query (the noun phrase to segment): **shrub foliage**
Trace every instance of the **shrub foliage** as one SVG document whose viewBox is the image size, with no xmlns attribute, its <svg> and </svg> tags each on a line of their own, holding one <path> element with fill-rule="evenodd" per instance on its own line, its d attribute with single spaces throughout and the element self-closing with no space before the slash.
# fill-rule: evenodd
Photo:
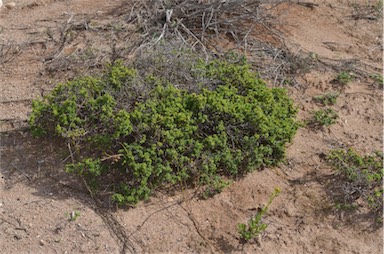
<svg viewBox="0 0 384 254">
<path fill-rule="evenodd" d="M 330 108 L 325 108 L 327 109 L 321 109 L 313 112 L 313 114 L 312 118 L 307 121 L 308 125 L 316 129 L 319 129 L 325 126 L 329 126 L 336 123 L 338 118 L 338 114 L 334 110 Z"/>
<path fill-rule="evenodd" d="M 383 176 L 384 172 L 383 167 L 383 152 L 377 152 L 371 155 L 362 156 L 350 148 L 347 150 L 331 150 L 327 158 L 330 164 L 334 166 L 338 171 L 339 175 L 345 180 L 343 188 L 344 191 L 343 196 L 340 201 L 347 205 L 354 204 L 357 199 L 362 198 L 371 211 L 382 216 L 383 208 Z"/>
<path fill-rule="evenodd" d="M 250 71 L 249 67 L 245 61 L 231 62 L 215 60 L 207 63 L 200 61 L 194 66 L 195 80 L 189 80 L 197 89 L 188 89 L 178 88 L 163 76 L 139 75 L 136 69 L 126 67 L 120 62 L 110 66 L 101 77 L 84 77 L 57 86 L 51 93 L 40 100 L 33 101 L 33 111 L 30 118 L 30 123 L 33 134 L 37 136 L 45 135 L 61 137 L 75 147 L 74 161 L 66 166 L 67 171 L 80 174 L 94 187 L 101 186 L 106 179 L 113 179 L 111 186 L 113 200 L 120 204 L 134 204 L 143 199 L 147 199 L 156 188 L 175 186 L 179 184 L 199 184 L 212 187 L 225 185 L 223 178 L 238 176 L 262 167 L 275 165 L 284 158 L 285 144 L 291 140 L 298 127 L 295 118 L 297 111 L 285 90 L 278 88 L 268 88 L 263 81 Z M 204 80 L 203 86 L 198 80 Z"/>
</svg>

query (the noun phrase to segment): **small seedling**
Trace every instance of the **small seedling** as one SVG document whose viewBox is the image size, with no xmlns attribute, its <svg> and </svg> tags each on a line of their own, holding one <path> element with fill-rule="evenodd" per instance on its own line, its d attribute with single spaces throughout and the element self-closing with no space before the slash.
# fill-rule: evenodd
<svg viewBox="0 0 384 254">
<path fill-rule="evenodd" d="M 267 205 L 260 209 L 260 210 L 254 217 L 249 220 L 247 224 L 243 224 L 243 223 L 238 224 L 238 232 L 240 235 L 241 239 L 248 241 L 256 237 L 261 233 L 265 231 L 268 225 L 262 222 L 263 216 L 264 216 L 273 200 L 279 195 L 281 191 L 279 188 L 275 188 L 274 192 L 273 192 L 269 198 Z"/>
<path fill-rule="evenodd" d="M 332 92 L 321 95 L 315 96 L 313 98 L 316 102 L 326 106 L 330 105 L 334 105 L 335 104 L 337 99 L 339 95 L 339 93 L 335 92 Z"/>
<path fill-rule="evenodd" d="M 338 114 L 333 109 L 329 108 L 325 109 L 323 109 L 316 111 L 313 113 L 313 117 L 308 121 L 308 124 L 313 127 L 318 127 L 329 126 L 335 123 L 338 118 Z"/>
<path fill-rule="evenodd" d="M 340 72 L 336 78 L 336 81 L 342 85 L 345 85 L 352 81 L 354 78 L 353 73 L 349 73 L 344 71 L 342 72 Z"/>
<path fill-rule="evenodd" d="M 75 210 L 73 211 L 72 212 L 68 214 L 69 220 L 70 221 L 76 221 L 80 216 L 80 212 Z"/>
<path fill-rule="evenodd" d="M 376 83 L 381 87 L 383 87 L 384 83 L 384 80 L 382 75 L 378 74 L 371 74 L 370 76 L 374 81 L 374 83 Z"/>
</svg>

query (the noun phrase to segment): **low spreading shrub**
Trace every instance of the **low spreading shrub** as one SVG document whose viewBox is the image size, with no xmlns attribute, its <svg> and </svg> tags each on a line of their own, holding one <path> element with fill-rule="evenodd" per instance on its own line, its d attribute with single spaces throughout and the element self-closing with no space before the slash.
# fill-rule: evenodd
<svg viewBox="0 0 384 254">
<path fill-rule="evenodd" d="M 313 112 L 312 118 L 311 118 L 307 120 L 307 124 L 311 127 L 316 129 L 326 127 L 336 123 L 338 118 L 338 114 L 334 110 L 330 108 L 325 108 L 327 109 L 321 109 Z"/>
<path fill-rule="evenodd" d="M 264 82 L 251 72 L 244 58 L 236 63 L 217 60 L 208 62 L 196 61 L 193 74 L 184 82 L 190 82 L 186 88 L 176 86 L 159 73 L 158 77 L 155 70 L 146 75 L 144 71 L 126 67 L 120 61 L 108 67 L 106 72 L 101 77 L 83 77 L 57 86 L 50 94 L 39 100 L 33 100 L 33 111 L 30 117 L 31 130 L 35 136 L 47 135 L 60 137 L 71 144 L 73 161 L 65 167 L 68 172 L 80 174 L 95 190 L 103 186 L 113 192 L 112 199 L 119 204 L 134 204 L 141 200 L 146 200 L 155 189 L 176 186 L 180 184 L 198 184 L 206 187 L 206 193 L 216 193 L 226 186 L 226 178 L 239 176 L 258 168 L 275 165 L 283 159 L 285 154 L 285 144 L 291 140 L 299 125 L 295 119 L 297 110 L 284 89 L 267 87 Z"/>
<path fill-rule="evenodd" d="M 335 80 L 340 84 L 342 85 L 346 85 L 350 82 L 353 81 L 354 77 L 353 73 L 349 73 L 344 71 L 339 73 Z"/>
<path fill-rule="evenodd" d="M 383 152 L 377 152 L 371 155 L 362 156 L 353 150 L 349 149 L 347 150 L 332 150 L 327 157 L 329 163 L 336 168 L 340 177 L 345 180 L 342 187 L 343 191 L 342 195 L 338 198 L 337 203 L 341 204 L 345 207 L 357 207 L 355 201 L 361 198 L 372 212 L 382 215 L 383 207 L 383 188 L 382 184 L 383 180 Z"/>
<path fill-rule="evenodd" d="M 336 104 L 336 101 L 339 95 L 340 94 L 335 92 L 331 92 L 321 95 L 315 96 L 313 97 L 314 101 L 324 106 L 332 105 Z"/>
</svg>

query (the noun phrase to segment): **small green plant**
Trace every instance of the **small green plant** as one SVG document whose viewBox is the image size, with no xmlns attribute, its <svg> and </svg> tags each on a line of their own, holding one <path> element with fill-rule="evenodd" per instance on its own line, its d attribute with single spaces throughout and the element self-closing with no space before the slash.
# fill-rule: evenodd
<svg viewBox="0 0 384 254">
<path fill-rule="evenodd" d="M 265 231 L 268 225 L 262 222 L 263 217 L 266 213 L 273 200 L 279 195 L 281 191 L 279 188 L 275 188 L 273 192 L 270 196 L 267 205 L 261 208 L 257 214 L 249 220 L 247 224 L 241 223 L 238 224 L 238 232 L 240 235 L 241 239 L 248 241 L 256 237 L 261 233 Z"/>
<path fill-rule="evenodd" d="M 72 211 L 68 214 L 67 212 L 68 220 L 71 221 L 76 221 L 80 216 L 80 212 L 75 210 L 73 211 Z"/>
<path fill-rule="evenodd" d="M 345 181 L 342 189 L 344 192 L 342 198 L 336 203 L 343 204 L 343 207 L 357 207 L 354 202 L 361 197 L 365 200 L 366 204 L 373 212 L 382 214 L 383 204 L 383 188 L 382 184 L 383 178 L 383 152 L 376 152 L 372 155 L 361 156 L 351 148 L 347 150 L 331 150 L 327 158 L 329 163 L 337 169 L 338 173 Z"/>
<path fill-rule="evenodd" d="M 328 109 L 324 109 L 318 110 L 313 112 L 313 115 L 311 119 L 309 119 L 307 123 L 309 124 L 309 126 L 317 128 L 320 128 L 324 126 L 329 126 L 337 122 L 338 116 L 337 112 L 330 108 L 326 108 Z"/>
<path fill-rule="evenodd" d="M 340 72 L 336 78 L 336 80 L 339 84 L 344 85 L 348 84 L 350 82 L 354 79 L 354 77 L 353 73 L 350 73 L 343 71 L 344 72 Z"/>
<path fill-rule="evenodd" d="M 336 202 L 335 205 L 336 210 L 340 210 L 349 211 L 357 209 L 357 205 L 343 202 Z"/>
<path fill-rule="evenodd" d="M 383 87 L 384 83 L 384 80 L 382 75 L 380 74 L 371 74 L 370 76 L 374 81 L 376 83 L 381 87 Z"/>
<path fill-rule="evenodd" d="M 337 99 L 340 94 L 336 92 L 332 92 L 321 95 L 315 96 L 312 98 L 316 101 L 315 102 L 322 104 L 321 105 L 327 106 L 329 105 L 333 105 L 335 104 Z"/>
</svg>

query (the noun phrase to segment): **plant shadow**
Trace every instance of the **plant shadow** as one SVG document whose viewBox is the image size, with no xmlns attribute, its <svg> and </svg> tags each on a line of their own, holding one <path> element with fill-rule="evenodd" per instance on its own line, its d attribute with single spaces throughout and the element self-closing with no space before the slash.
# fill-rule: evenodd
<svg viewBox="0 0 384 254">
<path fill-rule="evenodd" d="M 319 183 L 329 203 L 320 205 L 315 211 L 315 215 L 323 219 L 332 218 L 333 222 L 332 224 L 336 227 L 355 227 L 357 226 L 364 231 L 374 232 L 383 227 L 381 219 L 383 215 L 368 209 L 368 207 L 360 202 L 361 198 L 357 197 L 351 198 L 350 196 L 346 197 L 347 194 L 344 188 L 346 181 L 343 177 L 336 172 L 332 173 L 323 173 L 318 171 L 314 171 L 308 173 L 302 177 L 288 181 L 291 186 L 306 186 L 312 183 Z"/>
<path fill-rule="evenodd" d="M 59 140 L 46 138 L 33 138 L 29 130 L 25 128 L 0 133 L 1 137 L 0 147 L 1 151 L 0 170 L 5 183 L 1 191 L 9 191 L 17 185 L 22 184 L 29 186 L 35 189 L 34 195 L 44 198 L 52 198 L 53 196 L 57 199 L 64 199 L 73 198 L 89 205 L 92 200 L 88 191 L 80 180 L 74 176 L 66 173 L 64 168 L 66 157 L 68 161 L 68 150 L 61 148 Z"/>
</svg>

